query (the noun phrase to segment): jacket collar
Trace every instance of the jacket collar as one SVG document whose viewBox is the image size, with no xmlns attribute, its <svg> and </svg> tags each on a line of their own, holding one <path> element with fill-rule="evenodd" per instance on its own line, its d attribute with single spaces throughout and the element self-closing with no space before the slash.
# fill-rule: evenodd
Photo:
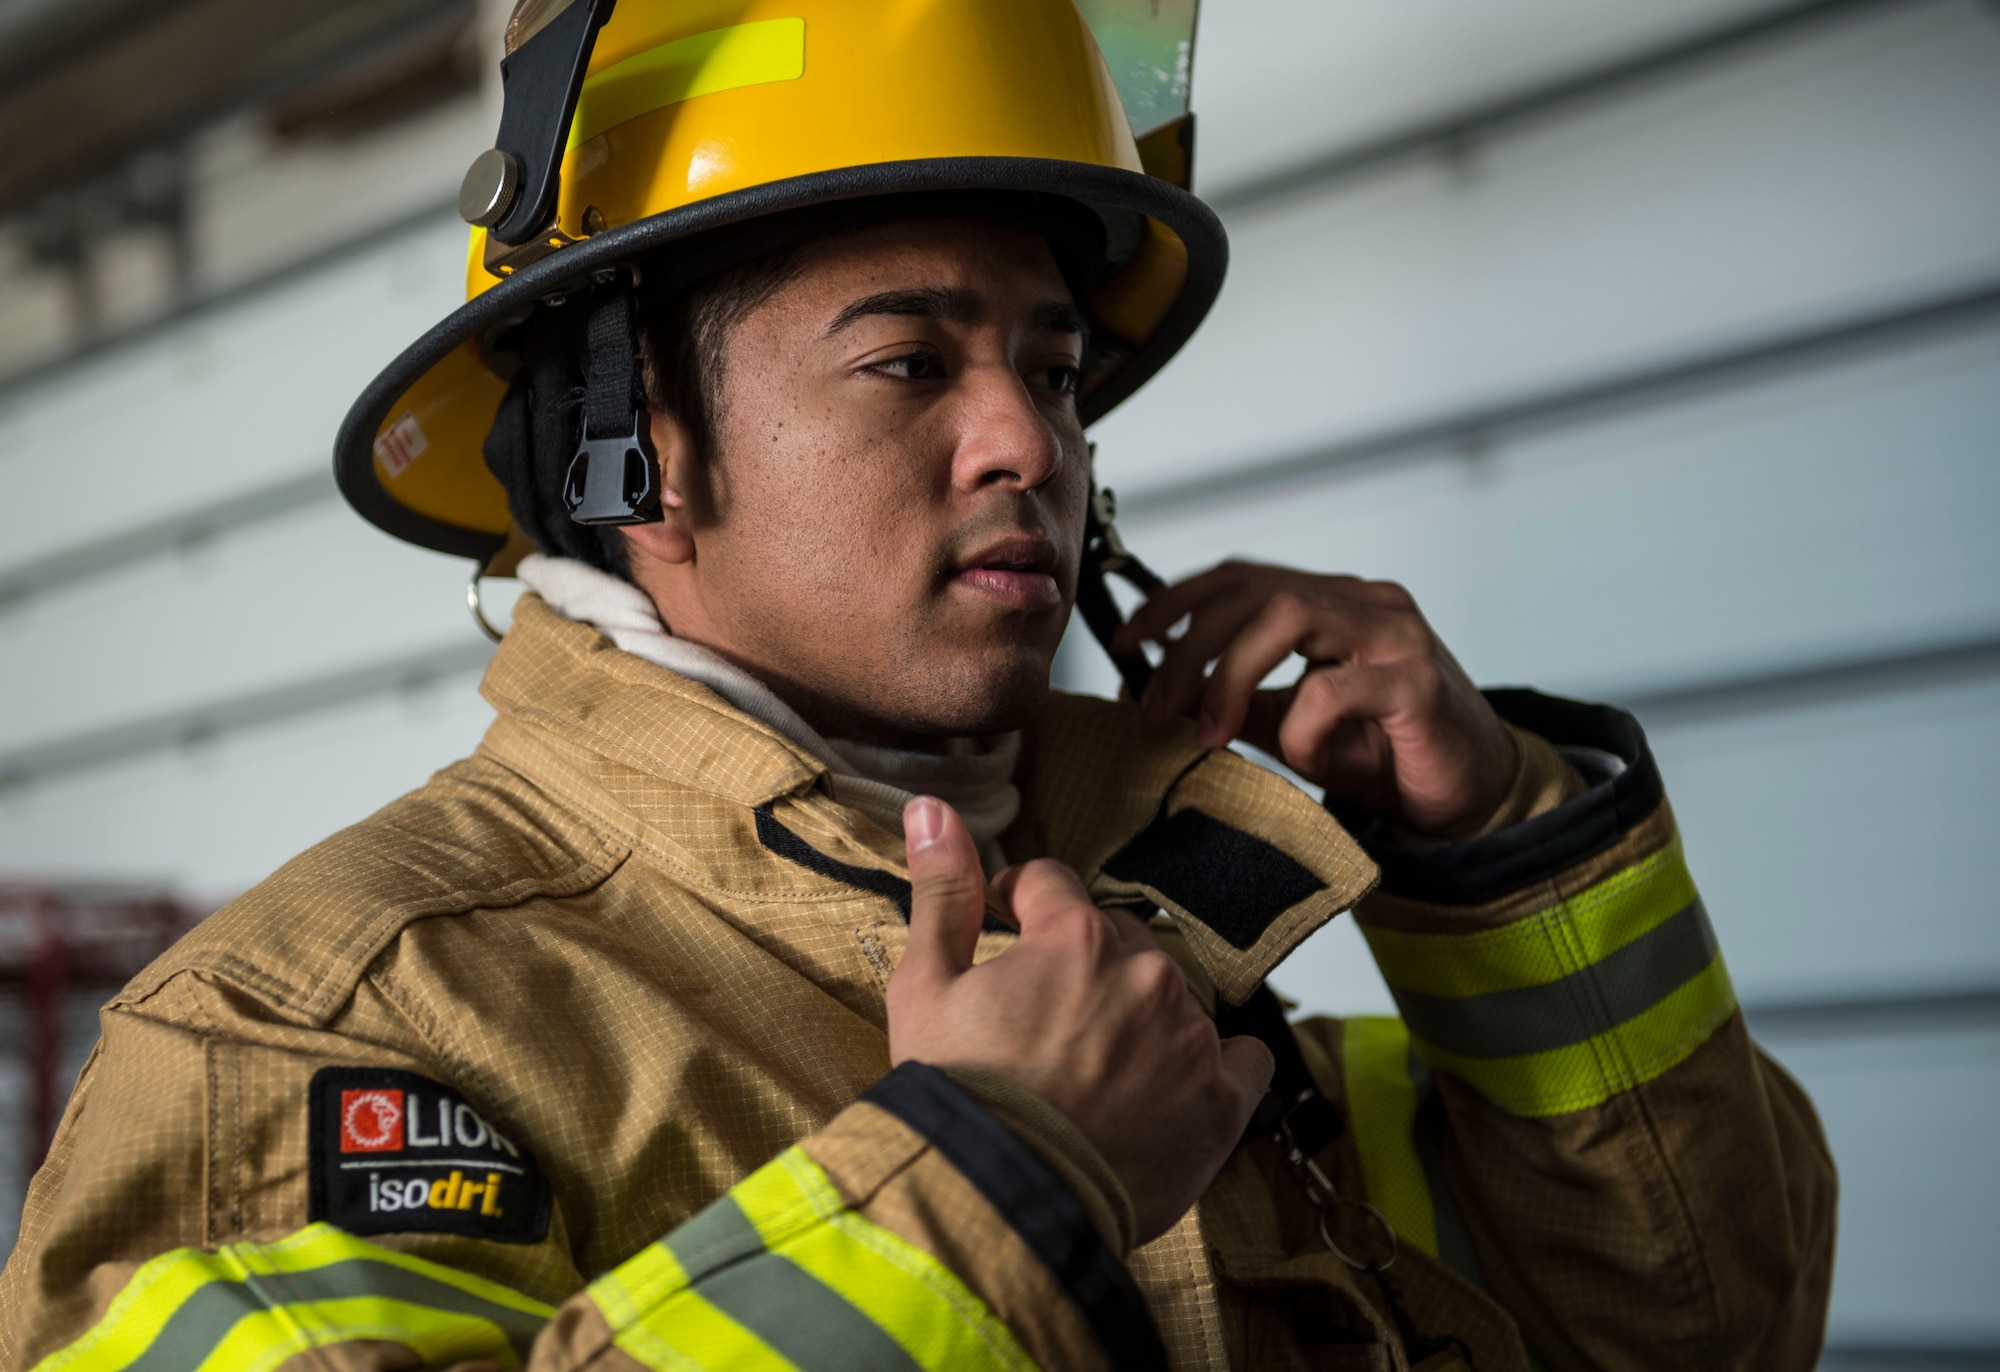
<svg viewBox="0 0 2000 1372">
<path fill-rule="evenodd" d="M 698 683 L 617 649 L 594 628 L 565 619 L 527 594 L 481 688 L 500 715 L 484 746 L 488 752 L 634 837 L 699 886 L 739 900 L 824 900 L 866 890 L 907 908 L 908 877 L 901 838 L 833 799 L 821 761 Z M 1024 813 L 1006 839 L 1009 858 L 1053 857 L 1074 866 L 1100 903 L 1159 906 L 1175 921 L 1219 993 L 1239 1003 L 1305 938 L 1375 885 L 1377 869 L 1340 825 L 1295 785 L 1229 751 L 1204 749 L 1186 728 L 1163 736 L 1148 732 L 1130 706 L 1056 692 L 1031 733 L 1021 781 Z"/>
</svg>

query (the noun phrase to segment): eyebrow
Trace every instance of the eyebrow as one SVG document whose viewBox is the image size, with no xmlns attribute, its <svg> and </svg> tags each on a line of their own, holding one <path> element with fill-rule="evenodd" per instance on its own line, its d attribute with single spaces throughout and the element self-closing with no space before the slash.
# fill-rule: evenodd
<svg viewBox="0 0 2000 1372">
<path fill-rule="evenodd" d="M 928 287 L 875 293 L 852 302 L 838 312 L 822 335 L 830 338 L 865 317 L 886 315 L 937 319 L 958 324 L 979 324 L 985 315 L 985 307 L 975 292 L 964 287 Z M 1070 301 L 1050 299 L 1037 304 L 1030 315 L 1031 328 L 1039 332 L 1085 334 L 1086 327 L 1083 315 Z"/>
<path fill-rule="evenodd" d="M 1036 331 L 1086 336 L 1088 332 L 1087 320 L 1072 301 L 1050 299 L 1037 304 L 1031 316 L 1031 328 Z"/>
</svg>

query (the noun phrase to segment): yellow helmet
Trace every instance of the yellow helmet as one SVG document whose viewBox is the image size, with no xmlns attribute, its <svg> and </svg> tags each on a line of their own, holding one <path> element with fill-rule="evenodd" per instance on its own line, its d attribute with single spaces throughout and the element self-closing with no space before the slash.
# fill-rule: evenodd
<svg viewBox="0 0 2000 1372">
<path fill-rule="evenodd" d="M 872 197 L 949 192 L 1003 192 L 1059 199 L 1088 209 L 1104 227 L 1102 258 L 1083 303 L 1094 337 L 1078 405 L 1086 424 L 1105 414 L 1163 366 L 1203 319 L 1221 286 L 1228 248 L 1219 220 L 1188 191 L 1192 128 L 1185 97 L 1195 0 L 623 0 L 521 0 L 510 22 L 501 140 L 469 172 L 460 210 L 477 223 L 468 254 L 466 304 L 401 353 L 355 401 L 336 440 L 335 473 L 346 499 L 371 522 L 403 539 L 505 572 L 526 548 L 481 450 L 514 370 L 505 339 L 534 310 L 622 269 L 693 273 L 713 257 L 702 245 L 752 237 L 747 222 Z M 1093 37 L 1093 24 L 1125 78 L 1121 85 Z M 1146 123 L 1135 141 L 1126 107 Z"/>
</svg>

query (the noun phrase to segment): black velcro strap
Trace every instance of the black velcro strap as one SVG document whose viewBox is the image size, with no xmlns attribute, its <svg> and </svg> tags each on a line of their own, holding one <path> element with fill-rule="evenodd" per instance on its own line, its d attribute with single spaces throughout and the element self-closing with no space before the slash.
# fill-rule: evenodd
<svg viewBox="0 0 2000 1372">
<path fill-rule="evenodd" d="M 1326 888 L 1326 883 L 1289 855 L 1266 840 L 1190 806 L 1170 815 L 1161 815 L 1101 865 L 1105 876 L 1150 888 L 1202 922 L 1237 950 L 1249 950 L 1280 915 Z"/>
<path fill-rule="evenodd" d="M 905 1062 L 880 1080 L 861 1098 L 891 1113 L 921 1135 L 987 1199 L 1049 1271 L 1091 1327 L 1112 1366 L 1119 1369 L 1163 1369 L 1168 1365 L 1164 1348 L 1144 1299 L 1126 1268 L 1106 1246 L 1078 1200 L 1025 1143 L 934 1066 Z"/>
<path fill-rule="evenodd" d="M 629 278 L 616 274 L 595 290 L 587 331 L 589 359 L 585 391 L 583 433 L 565 476 L 563 498 L 573 522 L 585 525 L 628 525 L 657 522 L 661 517 L 657 456 L 651 437 L 651 414 L 639 389 L 633 294 Z"/>
<path fill-rule="evenodd" d="M 1282 1125 L 1307 1158 L 1316 1155 L 1343 1132 L 1344 1122 L 1338 1108 L 1323 1095 L 1309 1070 L 1297 1040 L 1276 996 L 1267 985 L 1261 986 L 1239 1007 L 1218 998 L 1216 1006 L 1217 1032 L 1224 1037 L 1248 1035 L 1260 1039 L 1272 1053 L 1275 1065 L 1271 1086 L 1246 1129 L 1246 1138 L 1272 1134 Z"/>
<path fill-rule="evenodd" d="M 593 298 L 587 333 L 588 367 L 584 417 L 584 438 L 621 438 L 631 432 L 634 411 L 644 404 L 634 385 L 637 371 L 633 292 L 621 279 L 600 287 Z"/>
</svg>

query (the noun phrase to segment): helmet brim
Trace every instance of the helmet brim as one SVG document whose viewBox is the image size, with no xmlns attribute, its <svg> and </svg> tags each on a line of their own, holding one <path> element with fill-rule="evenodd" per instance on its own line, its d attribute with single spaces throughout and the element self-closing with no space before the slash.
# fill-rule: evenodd
<svg viewBox="0 0 2000 1372">
<path fill-rule="evenodd" d="M 342 422 L 334 449 L 335 480 L 348 502 L 371 523 L 406 542 L 487 563 L 507 544 L 508 534 L 420 511 L 389 492 L 375 453 L 384 424 L 410 392 L 470 341 L 489 338 L 534 311 L 547 296 L 583 286 L 600 269 L 656 258 L 662 248 L 713 231 L 801 208 L 878 196 L 944 191 L 1012 191 L 1071 199 L 1107 217 L 1138 215 L 1164 226 L 1186 252 L 1179 292 L 1144 337 L 1131 339 L 1132 352 L 1098 375 L 1079 401 L 1079 414 L 1087 426 L 1130 397 L 1178 352 L 1206 316 L 1220 290 L 1227 266 L 1227 237 L 1219 220 L 1198 198 L 1169 182 L 1122 168 L 1038 158 L 964 157 L 872 164 L 795 177 L 705 199 L 593 235 L 514 273 L 470 300 L 407 348 L 364 389 Z"/>
</svg>

